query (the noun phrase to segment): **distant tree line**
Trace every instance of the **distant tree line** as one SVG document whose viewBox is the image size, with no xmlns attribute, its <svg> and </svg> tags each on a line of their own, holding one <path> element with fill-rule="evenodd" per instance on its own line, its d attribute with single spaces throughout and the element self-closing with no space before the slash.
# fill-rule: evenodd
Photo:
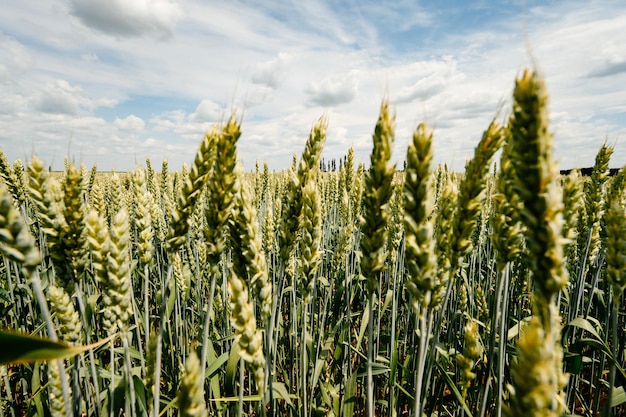
<svg viewBox="0 0 626 417">
<path fill-rule="evenodd" d="M 341 170 L 347 162 L 347 156 L 338 159 L 334 158 L 328 161 L 323 158 L 324 157 L 320 158 L 320 170 L 323 172 L 335 172 Z"/>
<path fill-rule="evenodd" d="M 319 167 L 322 172 L 335 172 L 340 170 L 344 167 L 347 162 L 347 155 L 342 158 L 336 159 L 334 158 L 328 161 L 323 158 L 324 157 L 320 158 Z M 407 163 L 404 160 L 402 170 L 403 172 L 406 168 Z"/>
<path fill-rule="evenodd" d="M 320 158 L 319 167 L 322 172 L 336 172 L 342 169 L 347 162 L 347 156 L 342 156 L 344 157 L 338 159 L 334 158 L 327 160 L 324 157 Z M 590 176 L 592 173 L 593 167 L 588 167 L 586 168 L 580 168 L 579 170 L 582 176 Z M 609 168 L 609 176 L 612 176 L 616 175 L 620 168 Z M 560 170 L 560 175 L 568 175 L 573 169 L 567 169 L 565 170 Z M 406 161 L 404 161 L 402 171 L 406 168 Z"/>
<path fill-rule="evenodd" d="M 591 167 L 587 167 L 589 168 L 580 168 L 579 170 L 582 176 L 591 176 L 593 168 Z M 613 176 L 616 175 L 619 170 L 618 168 L 612 168 L 610 169 L 609 170 L 609 176 Z M 573 169 L 568 169 L 566 170 L 562 170 L 560 171 L 561 175 L 568 175 L 572 170 Z"/>
</svg>

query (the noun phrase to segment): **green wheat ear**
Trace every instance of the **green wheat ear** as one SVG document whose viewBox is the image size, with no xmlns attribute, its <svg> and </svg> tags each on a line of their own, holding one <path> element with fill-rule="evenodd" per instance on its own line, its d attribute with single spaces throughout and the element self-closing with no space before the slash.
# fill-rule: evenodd
<svg viewBox="0 0 626 417">
<path fill-rule="evenodd" d="M 9 163 L 2 149 L 0 147 L 0 176 L 8 189 L 13 198 L 13 201 L 17 208 L 19 206 L 24 202 L 25 194 L 22 193 L 23 183 L 21 188 L 20 185 L 20 181 L 14 170 Z"/>
<path fill-rule="evenodd" d="M 221 130 L 214 133 L 214 158 L 216 158 L 212 172 L 206 188 L 206 203 L 204 209 L 204 215 L 206 219 L 206 226 L 203 231 L 207 247 L 207 254 L 212 271 L 216 273 L 220 255 L 226 250 L 226 238 L 224 233 L 235 214 L 235 199 L 239 191 L 240 185 L 236 172 L 237 161 L 236 144 L 241 134 L 240 127 L 233 116 Z"/>
<path fill-rule="evenodd" d="M 565 249 L 569 264 L 573 266 L 575 255 L 577 237 L 578 237 L 579 224 L 582 218 L 581 213 L 584 209 L 584 203 L 583 188 L 584 184 L 579 170 L 574 169 L 564 178 L 562 186 L 563 190 L 563 196 L 564 210 L 563 215 L 564 219 L 563 232 L 563 236 L 566 240 L 565 245 Z"/>
<path fill-rule="evenodd" d="M 615 306 L 619 306 L 626 286 L 626 238 L 623 233 L 626 227 L 626 211 L 624 207 L 624 191 L 622 181 L 626 171 L 623 167 L 613 181 L 607 196 L 607 208 L 604 216 L 605 224 L 605 252 L 607 268 L 606 280 L 612 286 L 613 290 L 612 298 Z"/>
<path fill-rule="evenodd" d="M 5 187 L 0 186 L 0 254 L 21 264 L 27 274 L 30 275 L 35 271 L 41 260 L 39 250 L 36 245 L 35 241 L 19 212 L 13 204 L 12 199 Z"/>
<path fill-rule="evenodd" d="M 253 293 L 261 308 L 262 320 L 265 321 L 269 316 L 271 308 L 272 284 L 269 279 L 266 258 L 263 248 L 263 243 L 259 229 L 257 214 L 250 192 L 246 186 L 242 185 L 236 199 L 236 216 L 230 224 L 230 233 L 232 249 L 233 266 L 239 274 L 247 277 L 252 289 Z M 240 182 L 244 174 L 238 168 L 237 174 Z"/>
<path fill-rule="evenodd" d="M 214 128 L 204 136 L 197 152 L 190 171 L 184 176 L 181 190 L 178 195 L 176 209 L 171 211 L 171 220 L 167 237 L 167 248 L 170 253 L 176 252 L 186 241 L 189 228 L 189 219 L 192 214 L 196 203 L 207 182 L 210 170 L 213 168 L 216 156 L 216 144 L 220 134 L 216 127 Z M 162 171 L 162 196 L 166 199 L 168 194 L 167 163 L 165 160 Z"/>
<path fill-rule="evenodd" d="M 477 375 L 473 371 L 474 364 L 478 359 L 482 357 L 484 348 L 483 347 L 479 332 L 478 323 L 474 320 L 470 320 L 463 329 L 464 337 L 464 346 L 462 354 L 457 354 L 456 360 L 460 367 L 461 377 L 460 384 L 462 388 L 462 394 L 464 398 L 467 397 L 468 389 Z"/>
<path fill-rule="evenodd" d="M 514 384 L 510 387 L 509 400 L 509 407 L 505 408 L 506 415 L 513 417 L 532 416 L 549 416 L 554 417 L 562 415 L 563 403 L 559 390 L 567 382 L 562 370 L 562 348 L 559 342 L 559 332 L 550 331 L 546 332 L 538 317 L 532 317 L 529 323 L 523 330 L 517 343 L 517 356 L 511 367 L 511 374 Z"/>
<path fill-rule="evenodd" d="M 302 189 L 302 210 L 300 216 L 299 229 L 301 230 L 300 247 L 300 265 L 301 273 L 300 290 L 305 300 L 310 301 L 312 293 L 315 287 L 315 275 L 321 260 L 322 229 L 321 206 L 321 201 L 317 184 L 311 177 Z"/>
<path fill-rule="evenodd" d="M 66 406 L 64 399 L 61 380 L 61 374 L 66 372 L 62 360 L 53 360 L 48 363 L 47 371 L 48 377 L 48 392 L 50 409 L 49 410 L 52 417 L 66 417 Z"/>
<path fill-rule="evenodd" d="M 148 408 L 149 415 L 152 415 L 153 401 L 155 390 L 155 368 L 156 362 L 157 340 L 156 332 L 151 332 L 148 341 L 146 349 L 146 372 L 144 378 L 144 382 L 146 390 L 146 401 Z"/>
<path fill-rule="evenodd" d="M 154 233 L 152 223 L 152 217 L 150 211 L 152 205 L 150 199 L 150 195 L 147 188 L 145 171 L 137 167 L 133 172 L 133 191 L 135 202 L 134 206 L 135 210 L 135 222 L 138 234 L 138 242 L 137 247 L 140 261 L 144 264 L 148 264 L 154 255 L 155 248 L 153 243 L 154 237 Z"/>
<path fill-rule="evenodd" d="M 492 243 L 497 252 L 496 261 L 500 270 L 504 270 L 506 263 L 514 261 L 520 254 L 523 248 L 523 227 L 519 218 L 519 209 L 520 201 L 515 189 L 515 172 L 509 157 L 510 149 L 510 141 L 508 141 L 504 147 L 500 161 L 500 172 L 496 179 L 495 189 L 495 193 L 492 197 L 492 203 L 493 203 L 491 215 L 492 237 Z"/>
<path fill-rule="evenodd" d="M 45 168 L 42 160 L 35 155 L 28 164 L 28 195 L 34 210 L 36 219 L 39 221 L 43 230 L 53 228 L 53 221 L 49 216 L 49 208 L 50 202 L 47 198 L 47 190 L 50 180 L 48 171 Z"/>
<path fill-rule="evenodd" d="M 552 137 L 548 130 L 547 94 L 543 80 L 535 73 L 526 70 L 521 78 L 515 82 L 513 114 L 509 123 L 511 146 L 510 156 L 516 179 L 515 188 L 522 204 L 520 208 L 520 218 L 526 227 L 526 242 L 534 278 L 536 299 L 541 303 L 549 303 L 559 290 L 563 289 L 568 281 L 569 277 L 564 265 L 563 246 L 565 242 L 562 236 L 563 220 L 563 206 L 562 193 L 558 186 L 558 168 L 553 160 Z"/>
<path fill-rule="evenodd" d="M 533 278 L 533 316 L 528 326 L 521 334 L 517 346 L 517 360 L 511 367 L 513 385 L 510 394 L 510 406 L 508 410 L 509 416 L 557 416 L 563 412 L 563 389 L 567 380 L 562 368 L 562 349 L 560 339 L 560 317 L 555 301 L 556 294 L 566 286 L 569 278 L 564 262 L 563 246 L 566 240 L 562 237 L 563 219 L 563 201 L 558 182 L 558 171 L 552 155 L 552 136 L 548 130 L 547 94 L 543 80 L 536 73 L 527 70 L 516 81 L 513 97 L 513 113 L 509 122 L 511 146 L 510 159 L 515 172 L 515 188 L 522 204 L 518 206 L 519 217 L 525 226 L 525 237 L 528 253 L 528 260 Z"/>
<path fill-rule="evenodd" d="M 409 273 L 405 286 L 413 298 L 413 308 L 416 314 L 423 314 L 426 308 L 434 308 L 440 304 L 442 284 L 437 273 L 437 262 L 435 256 L 435 242 L 433 238 L 433 229 L 430 217 L 432 209 L 432 202 L 430 185 L 432 153 L 432 133 L 422 122 L 413 134 L 413 141 L 409 144 L 407 152 L 407 165 L 405 173 L 404 194 L 405 263 Z"/>
<path fill-rule="evenodd" d="M 279 224 L 278 235 L 278 243 L 281 259 L 286 267 L 289 269 L 290 258 L 296 249 L 296 243 L 298 231 L 298 221 L 302 208 L 302 189 L 307 183 L 313 171 L 318 168 L 320 158 L 326 137 L 327 122 L 325 118 L 321 118 L 312 128 L 305 146 L 300 163 L 297 167 L 297 174 L 296 171 L 296 158 L 294 154 L 293 168 L 289 171 L 289 176 L 286 186 L 287 188 L 281 211 L 281 220 Z"/>
<path fill-rule="evenodd" d="M 377 291 L 379 284 L 379 274 L 384 268 L 386 256 L 387 226 L 387 205 L 393 193 L 392 181 L 395 170 L 395 164 L 390 163 L 391 156 L 394 139 L 394 119 L 390 113 L 388 104 L 385 100 L 381 106 L 380 113 L 373 136 L 374 147 L 371 156 L 371 164 L 365 180 L 363 200 L 363 216 L 361 220 L 362 234 L 360 247 L 362 252 L 361 269 L 367 283 L 367 290 L 370 294 Z"/>
<path fill-rule="evenodd" d="M 264 391 L 265 374 L 264 370 L 265 364 L 265 359 L 262 347 L 262 332 L 257 329 L 253 306 L 249 301 L 248 290 L 245 282 L 237 275 L 235 271 L 231 268 L 228 278 L 229 306 L 230 306 L 230 321 L 235 331 L 235 341 L 239 344 L 241 357 L 253 370 L 256 385 L 259 393 Z"/>
<path fill-rule="evenodd" d="M 84 225 L 85 210 L 83 184 L 83 178 L 78 168 L 72 162 L 67 167 L 63 184 L 63 188 L 64 192 L 63 197 L 63 217 L 65 220 L 60 231 L 60 240 L 64 255 L 64 259 L 57 259 L 56 265 L 60 272 L 58 276 L 63 285 L 69 292 L 74 288 L 75 282 L 79 281 L 84 276 L 85 254 L 84 250 L 85 246 Z M 69 263 L 69 267 L 60 265 Z"/>
<path fill-rule="evenodd" d="M 58 335 L 60 339 L 71 345 L 81 345 L 83 340 L 82 329 L 82 324 L 79 315 L 76 311 L 70 297 L 62 288 L 51 285 L 48 288 L 48 299 L 50 303 L 51 311 L 55 313 L 59 323 Z"/>
<path fill-rule="evenodd" d="M 451 260 L 453 269 L 458 269 L 464 256 L 472 250 L 473 244 L 471 237 L 477 222 L 478 216 L 485 198 L 486 183 L 492 158 L 500 148 L 504 140 L 504 135 L 502 129 L 494 119 L 485 131 L 476 149 L 473 157 L 466 166 L 465 174 L 459 186 L 458 202 L 453 224 L 454 231 L 451 249 L 452 256 Z"/>
<path fill-rule="evenodd" d="M 182 417 L 194 417 L 207 416 L 207 411 L 204 396 L 204 384 L 201 378 L 200 362 L 196 353 L 193 350 L 185 362 L 185 372 L 181 383 L 181 387 L 178 396 L 179 415 Z"/>
<path fill-rule="evenodd" d="M 110 335 L 119 330 L 123 332 L 127 330 L 129 318 L 132 314 L 130 264 L 130 242 L 128 216 L 127 210 L 123 207 L 113 219 L 110 230 L 109 248 L 106 265 L 106 276 L 103 281 L 103 289 L 102 300 L 104 305 L 103 312 L 103 322 Z"/>
</svg>

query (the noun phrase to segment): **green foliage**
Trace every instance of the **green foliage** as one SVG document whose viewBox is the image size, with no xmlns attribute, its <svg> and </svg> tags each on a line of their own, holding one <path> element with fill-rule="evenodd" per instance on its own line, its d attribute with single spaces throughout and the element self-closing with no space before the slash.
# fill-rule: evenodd
<svg viewBox="0 0 626 417">
<path fill-rule="evenodd" d="M 113 336 L 90 345 L 86 346 L 71 346 L 64 343 L 57 342 L 39 337 L 6 331 L 0 331 L 0 365 L 12 365 L 24 363 L 51 361 L 57 359 L 63 359 L 75 356 L 90 349 L 94 349 L 108 342 Z"/>
</svg>

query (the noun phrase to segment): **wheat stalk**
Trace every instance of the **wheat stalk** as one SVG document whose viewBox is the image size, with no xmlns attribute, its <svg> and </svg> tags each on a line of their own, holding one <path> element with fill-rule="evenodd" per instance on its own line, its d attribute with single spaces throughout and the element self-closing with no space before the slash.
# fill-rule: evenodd
<svg viewBox="0 0 626 417">
<path fill-rule="evenodd" d="M 513 96 L 513 113 L 509 122 L 511 146 L 510 158 L 516 174 L 515 188 L 521 200 L 520 217 L 526 228 L 525 234 L 534 285 L 533 317 L 518 341 L 518 361 L 512 366 L 513 382 L 510 398 L 510 415 L 560 415 L 563 408 L 562 389 L 566 382 L 562 367 L 562 349 L 560 343 L 560 319 L 557 308 L 554 303 L 556 294 L 568 284 L 568 273 L 564 266 L 562 227 L 563 223 L 562 213 L 563 209 L 562 195 L 558 185 L 558 172 L 552 156 L 552 136 L 548 130 L 547 95 L 543 81 L 537 73 L 526 70 L 521 77 L 517 79 Z"/>
</svg>

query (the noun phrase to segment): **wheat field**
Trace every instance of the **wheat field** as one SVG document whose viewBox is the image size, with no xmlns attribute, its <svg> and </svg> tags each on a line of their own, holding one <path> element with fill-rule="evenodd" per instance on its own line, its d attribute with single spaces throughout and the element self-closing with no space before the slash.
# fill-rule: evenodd
<svg viewBox="0 0 626 417">
<path fill-rule="evenodd" d="M 488 125 L 462 173 L 433 164 L 433 130 L 420 123 L 409 142 L 403 171 L 391 163 L 394 138 L 394 115 L 387 102 L 383 102 L 374 129 L 370 164 L 356 164 L 352 148 L 339 158 L 339 170 L 320 169 L 327 122 L 323 117 L 313 126 L 302 153 L 288 170 L 272 174 L 267 164 L 248 174 L 237 163 L 237 142 L 243 131 L 235 115 L 207 132 L 192 163 L 172 172 L 164 160 L 159 170 L 149 161 L 127 173 L 103 173 L 66 160 L 64 173 L 49 172 L 40 158 L 10 163 L 0 151 L 0 177 L 0 416 L 472 416 L 626 415 L 623 294 L 626 284 L 626 222 L 623 169 L 609 177 L 611 146 L 600 147 L 591 176 L 561 175 L 554 159 L 544 79 L 528 69 L 515 80 L 509 115 Z"/>
</svg>

